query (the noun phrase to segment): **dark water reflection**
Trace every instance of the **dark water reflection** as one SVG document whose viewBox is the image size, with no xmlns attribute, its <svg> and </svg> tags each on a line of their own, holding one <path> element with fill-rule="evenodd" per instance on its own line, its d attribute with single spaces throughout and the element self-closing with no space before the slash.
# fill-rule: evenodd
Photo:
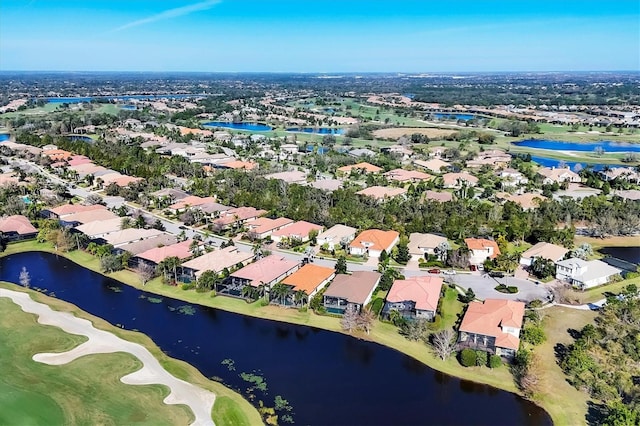
<svg viewBox="0 0 640 426">
<path fill-rule="evenodd" d="M 32 286 L 44 289 L 92 314 L 125 328 L 138 330 L 150 336 L 159 347 L 171 356 L 192 364 L 208 377 L 220 377 L 231 387 L 245 391 L 248 386 L 238 375 L 242 372 L 255 372 L 263 375 L 268 385 L 267 395 L 257 394 L 258 398 L 272 406 L 275 395 L 281 395 L 293 405 L 294 421 L 299 424 L 338 425 L 526 425 L 551 424 L 549 417 L 543 410 L 513 394 L 451 377 L 431 369 L 400 353 L 376 344 L 313 328 L 270 321 L 229 313 L 139 291 L 78 266 L 67 260 L 48 253 L 24 253 L 0 258 L 0 280 L 17 282 L 21 267 L 26 266 L 32 276 Z M 232 371 L 220 363 L 226 359 L 233 359 L 236 370 Z M 190 306 L 194 311 L 193 315 L 184 314 Z"/>
</svg>

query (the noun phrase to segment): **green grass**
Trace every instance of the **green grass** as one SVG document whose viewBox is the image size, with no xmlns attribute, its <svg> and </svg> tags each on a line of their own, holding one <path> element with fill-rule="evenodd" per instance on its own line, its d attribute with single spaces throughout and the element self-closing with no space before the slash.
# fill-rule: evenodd
<svg viewBox="0 0 640 426">
<path fill-rule="evenodd" d="M 464 304 L 458 300 L 459 293 L 454 288 L 446 287 L 444 296 L 441 302 L 440 310 L 442 329 L 453 328 L 457 321 L 459 316 L 464 308 Z"/>
<path fill-rule="evenodd" d="M 121 377 L 139 369 L 142 365 L 138 359 L 127 353 L 100 354 L 84 356 L 66 365 L 53 366 L 33 361 L 32 356 L 37 353 L 66 351 L 86 340 L 83 336 L 70 335 L 55 327 L 38 324 L 35 315 L 23 312 L 19 307 L 7 298 L 0 298 L 0 334 L 4 349 L 0 353 L 0 361 L 5 372 L 0 379 L 3 408 L 0 412 L 0 424 L 26 424 L 32 422 L 46 424 L 184 424 L 193 421 L 193 413 L 185 406 L 164 404 L 163 400 L 168 394 L 168 388 L 158 385 L 130 386 L 120 382 Z"/>
<path fill-rule="evenodd" d="M 166 405 L 162 402 L 169 390 L 163 386 L 130 386 L 120 383 L 119 378 L 141 367 L 139 360 L 131 355 L 122 353 L 94 355 L 78 359 L 67 365 L 75 367 L 77 363 L 88 357 L 87 366 L 82 366 L 80 378 L 99 377 L 110 387 L 102 389 L 101 394 L 84 391 L 86 395 L 105 400 L 105 410 L 129 413 L 128 417 L 115 413 L 120 418 L 112 422 L 106 417 L 102 420 L 100 412 L 92 413 L 97 421 L 90 420 L 79 423 L 92 424 L 129 424 L 140 421 L 150 424 L 189 424 L 193 418 L 191 411 L 185 406 Z M 256 409 L 239 394 L 214 381 L 208 380 L 196 369 L 187 363 L 167 357 L 145 334 L 120 329 L 97 317 L 91 315 L 70 304 L 34 291 L 25 290 L 13 284 L 0 283 L 0 287 L 21 291 L 28 291 L 36 301 L 47 304 L 55 310 L 68 312 L 92 322 L 96 328 L 110 332 L 124 339 L 143 345 L 156 357 L 166 370 L 178 378 L 210 391 L 216 394 L 216 402 L 213 409 L 212 417 L 216 425 L 246 425 L 263 424 L 260 415 Z M 23 333 L 22 339 L 38 346 L 29 353 L 49 352 L 68 350 L 85 340 L 85 337 L 69 335 L 54 327 L 41 326 L 45 331 L 39 331 L 38 327 L 28 333 Z M 69 413 L 76 415 L 74 411 L 94 402 L 76 401 L 79 397 L 63 395 L 59 404 L 68 420 Z M 13 329 L 16 315 L 8 314 L 0 303 L 0 334 L 3 342 L 2 322 L 6 321 Z M 44 344 L 48 340 L 39 338 L 31 332 L 42 333 L 48 339 L 64 339 L 57 346 Z M 5 302 L 16 308 L 19 312 L 32 318 L 32 324 L 36 325 L 34 315 L 24 313 L 14 304 L 7 299 L 1 298 L 0 302 Z M 152 416 L 161 416 L 157 420 L 153 418 L 146 420 L 142 419 L 142 415 L 150 411 Z M 0 424 L 21 424 L 27 422 L 4 422 L 0 411 Z M 47 386 L 41 394 L 53 396 L 51 388 Z M 31 383 L 43 380 L 34 372 L 35 377 L 30 378 Z M 78 423 L 76 420 L 63 422 L 49 422 L 49 424 Z M 31 360 L 31 356 L 14 356 L 20 360 Z M 31 395 L 25 395 L 26 400 L 36 401 Z M 111 360 L 111 355 L 118 355 L 118 360 Z M 222 401 L 222 409 L 218 413 L 219 401 Z M 71 400 L 69 407 L 61 404 Z M 38 366 L 53 368 L 37 362 Z M 67 386 L 66 391 L 76 388 L 72 386 Z M 0 363 L 4 353 L 0 350 Z M 66 339 L 78 339 L 66 343 Z M 60 331 L 56 334 L 48 329 Z M 18 321 L 21 326 L 26 321 Z M 29 391 L 37 391 L 29 386 Z M 108 376 L 102 373 L 109 370 Z M 59 374 L 60 370 L 53 372 Z M 4 376 L 0 376 L 1 382 Z"/>
</svg>

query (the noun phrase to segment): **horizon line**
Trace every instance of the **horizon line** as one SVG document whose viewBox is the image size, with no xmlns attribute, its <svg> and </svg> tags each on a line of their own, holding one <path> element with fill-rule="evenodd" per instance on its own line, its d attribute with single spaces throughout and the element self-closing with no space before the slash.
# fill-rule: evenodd
<svg viewBox="0 0 640 426">
<path fill-rule="evenodd" d="M 9 70 L 0 70 L 0 73 L 141 73 L 179 73 L 218 74 L 307 74 L 330 75 L 335 75 L 384 74 L 404 74 L 409 75 L 432 74 L 449 74 L 453 73 L 464 74 L 503 73 L 521 74 L 526 73 L 536 74 L 549 73 L 614 73 L 619 72 L 640 74 L 640 70 L 636 69 L 603 69 L 581 70 L 518 70 L 495 70 L 459 71 L 454 70 L 434 71 L 203 71 L 167 70 L 57 70 L 53 69 L 49 70 L 23 70 L 19 69 Z"/>
</svg>

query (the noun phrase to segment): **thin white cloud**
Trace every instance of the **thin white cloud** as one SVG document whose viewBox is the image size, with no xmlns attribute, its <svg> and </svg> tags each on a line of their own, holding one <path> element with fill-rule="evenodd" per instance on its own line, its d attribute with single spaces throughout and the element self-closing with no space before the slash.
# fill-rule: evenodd
<svg viewBox="0 0 640 426">
<path fill-rule="evenodd" d="M 155 22 L 174 18 L 209 9 L 221 2 L 221 0 L 207 0 L 198 3 L 168 10 L 162 12 L 148 17 L 127 23 L 110 31 L 111 32 L 116 32 L 135 27 Z"/>
</svg>

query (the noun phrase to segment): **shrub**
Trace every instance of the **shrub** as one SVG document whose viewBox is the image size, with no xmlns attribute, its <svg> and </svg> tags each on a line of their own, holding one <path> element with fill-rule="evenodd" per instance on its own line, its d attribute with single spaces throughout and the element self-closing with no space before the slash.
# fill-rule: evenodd
<svg viewBox="0 0 640 426">
<path fill-rule="evenodd" d="M 182 290 L 189 290 L 193 288 L 194 288 L 194 284 L 188 283 L 190 284 L 184 283 L 181 286 Z"/>
<path fill-rule="evenodd" d="M 476 350 L 476 365 L 479 366 L 487 366 L 488 357 L 488 353 L 484 351 L 480 350 Z"/>
<path fill-rule="evenodd" d="M 542 301 L 538 299 L 533 299 L 535 300 L 530 301 L 528 307 L 531 308 L 537 308 L 541 307 L 543 303 Z"/>
<path fill-rule="evenodd" d="M 496 355 L 491 355 L 489 359 L 489 367 L 493 369 L 494 368 L 499 368 L 502 364 L 502 360 L 500 356 Z"/>
<path fill-rule="evenodd" d="M 429 323 L 428 328 L 431 330 L 438 330 L 442 328 L 442 317 L 438 314 L 436 314 L 436 315 L 433 322 Z"/>
<path fill-rule="evenodd" d="M 522 340 L 529 343 L 533 345 L 538 345 L 543 343 L 546 339 L 546 335 L 542 327 L 533 325 L 524 328 L 522 332 Z"/>
<path fill-rule="evenodd" d="M 508 292 L 512 294 L 518 293 L 518 288 L 515 286 L 508 286 L 507 289 Z"/>
<path fill-rule="evenodd" d="M 474 350 L 470 349 L 463 349 L 460 353 L 460 361 L 463 366 L 468 367 L 475 366 L 477 358 L 476 353 Z"/>
<path fill-rule="evenodd" d="M 384 306 L 384 300 L 381 298 L 375 298 L 371 304 L 371 310 L 376 316 L 377 317 L 380 313 Z"/>
</svg>

